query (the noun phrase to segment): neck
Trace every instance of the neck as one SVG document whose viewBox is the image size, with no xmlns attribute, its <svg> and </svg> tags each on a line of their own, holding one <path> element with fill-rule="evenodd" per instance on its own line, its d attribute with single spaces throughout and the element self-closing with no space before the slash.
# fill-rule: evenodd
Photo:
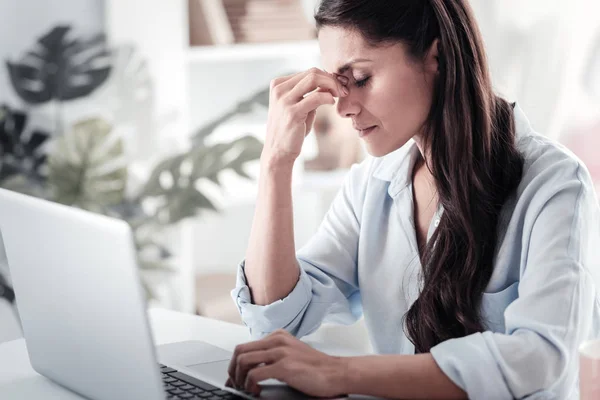
<svg viewBox="0 0 600 400">
<path fill-rule="evenodd" d="M 431 155 L 430 151 L 427 149 L 425 149 L 424 142 L 421 136 L 416 134 L 413 138 L 419 150 L 421 157 L 421 162 L 423 162 L 427 165 L 431 165 L 431 163 L 429 162 Z"/>
<path fill-rule="evenodd" d="M 431 155 L 429 151 L 424 148 L 422 140 L 420 136 L 415 136 L 414 139 L 417 146 L 419 150 L 420 156 L 416 162 L 414 166 L 413 173 L 413 177 L 418 174 L 426 179 L 427 182 L 431 184 L 431 186 L 435 187 L 435 180 L 432 173 L 430 168 L 431 164 Z"/>
</svg>

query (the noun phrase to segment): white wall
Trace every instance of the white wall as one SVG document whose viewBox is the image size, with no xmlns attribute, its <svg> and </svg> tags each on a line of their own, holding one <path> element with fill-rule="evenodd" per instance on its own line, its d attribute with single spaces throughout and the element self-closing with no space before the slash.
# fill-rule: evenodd
<svg viewBox="0 0 600 400">
<path fill-rule="evenodd" d="M 485 42 L 495 88 L 511 101 L 517 100 L 530 119 L 535 130 L 556 139 L 567 124 L 582 113 L 590 113 L 581 94 L 582 86 L 581 78 L 587 53 L 592 43 L 593 35 L 600 27 L 600 3 L 596 0 L 574 0 L 567 3 L 560 0 L 471 0 Z"/>
<path fill-rule="evenodd" d="M 122 45 L 133 44 L 147 62 L 155 87 L 156 115 L 171 115 L 175 118 L 160 134 L 157 145 L 158 150 L 171 147 L 180 147 L 185 144 L 189 135 L 189 117 L 187 104 L 188 92 L 188 83 L 186 65 L 186 55 L 188 39 L 187 1 L 179 0 L 106 0 L 106 29 L 108 38 L 113 45 Z"/>
<path fill-rule="evenodd" d="M 189 95 L 190 121 L 192 129 L 197 129 L 221 114 L 230 110 L 238 101 L 242 101 L 256 92 L 269 86 L 270 81 L 275 75 L 284 73 L 285 64 L 277 60 L 247 60 L 249 61 L 225 63 L 221 62 L 194 62 L 187 64 L 189 75 Z"/>
<path fill-rule="evenodd" d="M 271 80 L 277 77 L 300 71 L 318 64 L 319 58 L 313 54 L 307 59 L 303 54 L 299 54 L 295 57 L 261 57 L 256 59 L 248 58 L 233 59 L 225 61 L 194 61 L 187 64 L 189 75 L 189 92 L 190 122 L 192 129 L 198 128 L 215 117 L 230 109 L 237 101 L 243 100 L 257 91 L 268 87 Z"/>
</svg>

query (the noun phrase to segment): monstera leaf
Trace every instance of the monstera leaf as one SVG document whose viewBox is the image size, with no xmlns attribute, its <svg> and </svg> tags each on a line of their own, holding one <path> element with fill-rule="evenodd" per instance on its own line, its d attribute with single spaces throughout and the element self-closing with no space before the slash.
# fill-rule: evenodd
<svg viewBox="0 0 600 400">
<path fill-rule="evenodd" d="M 250 178 L 244 170 L 244 166 L 250 161 L 259 159 L 263 145 L 259 140 L 251 136 L 246 136 L 229 143 L 223 143 L 212 146 L 199 146 L 186 153 L 174 156 L 161 162 L 154 170 L 139 196 L 140 201 L 149 198 L 157 199 L 159 204 L 157 212 L 163 224 L 172 224 L 195 215 L 198 210 L 206 209 L 216 211 L 217 209 L 210 199 L 198 189 L 196 183 L 201 179 L 206 179 L 220 185 L 219 174 L 225 170 L 232 170 L 242 177 Z"/>
<path fill-rule="evenodd" d="M 29 180 L 33 183 L 40 183 L 44 181 L 45 177 L 45 172 L 44 167 L 46 160 L 46 155 L 41 146 L 49 139 L 49 134 L 38 130 L 26 133 L 27 117 L 24 113 L 12 110 L 3 105 L 0 109 L 0 144 L 1 148 L 0 159 L 0 183 L 3 187 L 7 180 L 18 175 L 22 175 L 22 180 Z"/>
<path fill-rule="evenodd" d="M 49 176 L 48 181 L 52 192 L 53 200 L 65 204 L 75 206 L 92 211 L 105 213 L 107 208 L 123 202 L 127 178 L 127 170 L 123 144 L 121 139 L 118 135 L 114 134 L 110 125 L 101 119 L 88 119 L 74 125 L 73 129 L 57 139 L 55 146 L 49 156 Z"/>
<path fill-rule="evenodd" d="M 73 39 L 67 36 L 71 28 L 67 26 L 58 26 L 39 39 L 37 46 L 28 52 L 16 63 L 6 62 L 12 84 L 15 90 L 24 101 L 31 104 L 42 104 L 54 99 L 63 101 L 76 99 L 90 94 L 106 80 L 110 73 L 110 54 L 106 47 L 105 40 L 101 34 L 85 40 Z"/>
</svg>

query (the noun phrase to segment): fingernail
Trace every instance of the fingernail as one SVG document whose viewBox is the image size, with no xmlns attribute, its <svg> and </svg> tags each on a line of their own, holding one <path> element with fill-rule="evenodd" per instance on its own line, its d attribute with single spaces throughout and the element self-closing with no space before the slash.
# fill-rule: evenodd
<svg viewBox="0 0 600 400">
<path fill-rule="evenodd" d="M 347 85 L 349 81 L 349 78 L 348 78 L 344 76 L 339 76 L 337 77 L 340 82 L 344 85 Z"/>
<path fill-rule="evenodd" d="M 348 94 L 349 96 L 349 91 L 347 87 L 346 86 L 342 86 L 342 90 L 343 94 L 347 96 Z"/>
</svg>

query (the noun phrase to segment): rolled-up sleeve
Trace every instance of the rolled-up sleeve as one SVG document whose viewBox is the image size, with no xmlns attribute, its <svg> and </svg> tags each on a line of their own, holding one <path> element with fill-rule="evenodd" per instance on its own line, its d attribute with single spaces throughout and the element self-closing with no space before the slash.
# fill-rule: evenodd
<svg viewBox="0 0 600 400">
<path fill-rule="evenodd" d="M 246 281 L 244 270 L 244 261 L 238 269 L 236 288 L 232 292 L 232 296 L 236 303 L 244 324 L 250 328 L 251 335 L 254 339 L 258 339 L 268 333 L 280 328 L 290 330 L 300 325 L 312 295 L 312 287 L 311 280 L 302 268 L 298 282 L 290 294 L 285 298 L 265 306 L 252 305 L 250 291 Z"/>
<path fill-rule="evenodd" d="M 253 338 L 260 338 L 277 329 L 285 329 L 297 337 L 301 337 L 312 333 L 325 321 L 351 324 L 361 317 L 362 311 L 357 272 L 357 259 L 359 228 L 359 220 L 355 212 L 357 194 L 355 188 L 359 183 L 365 164 L 352 168 L 315 235 L 296 253 L 300 271 L 297 284 L 287 297 L 265 306 L 252 304 L 250 292 L 244 272 L 244 262 L 238 267 L 237 284 L 231 294 L 237 306 L 243 321 L 249 328 Z"/>
<path fill-rule="evenodd" d="M 557 179 L 552 185 L 543 185 L 552 188 L 545 196 L 535 196 L 543 202 L 530 204 L 529 208 L 536 211 L 530 222 L 526 220 L 523 225 L 523 250 L 517 299 L 505 309 L 505 332 L 485 332 L 446 341 L 431 349 L 431 354 L 447 376 L 473 399 L 569 399 L 577 396 L 578 367 L 577 349 L 581 342 L 600 332 L 593 332 L 592 319 L 597 296 L 594 283 L 599 269 L 600 242 L 599 237 L 600 222 L 597 199 L 587 171 L 581 166 L 573 167 L 572 163 L 555 166 L 563 169 L 561 173 L 540 174 L 539 179 Z M 563 179 L 569 170 L 573 172 L 570 179 Z"/>
</svg>

